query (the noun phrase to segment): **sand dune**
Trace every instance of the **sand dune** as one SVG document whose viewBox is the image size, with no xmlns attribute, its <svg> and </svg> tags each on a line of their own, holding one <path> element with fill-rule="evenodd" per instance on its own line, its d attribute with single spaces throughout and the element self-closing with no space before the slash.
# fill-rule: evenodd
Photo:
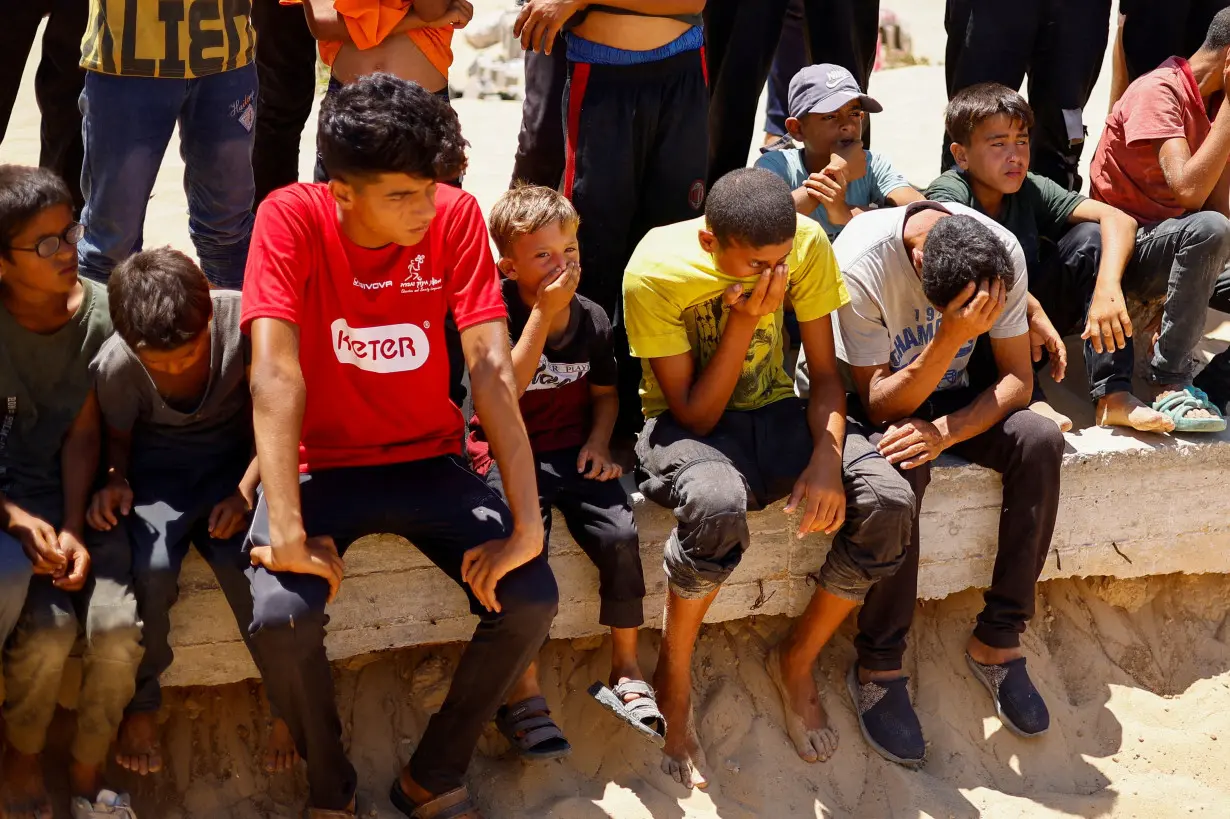
<svg viewBox="0 0 1230 819">
<path fill-rule="evenodd" d="M 964 640 L 982 599 L 975 591 L 919 606 L 907 664 L 929 747 L 926 767 L 913 773 L 883 761 L 865 748 L 841 681 L 852 654 L 853 623 L 847 623 L 816 669 L 823 697 L 841 734 L 841 746 L 832 762 L 812 766 L 797 758 L 781 728 L 781 708 L 762 665 L 764 653 L 789 625 L 784 618 L 761 618 L 705 628 L 695 663 L 697 722 L 714 781 L 707 792 L 688 794 L 658 771 L 659 753 L 600 710 L 584 693 L 589 683 L 606 675 L 609 649 L 598 640 L 550 643 L 542 653 L 544 688 L 576 750 L 566 761 L 531 765 L 505 754 L 508 745 L 492 728 L 485 736 L 469 780 L 488 818 L 547 817 L 554 819 L 662 819 L 784 817 L 1230 817 L 1230 576 L 1211 575 L 1116 580 L 1056 581 L 1040 587 L 1038 616 L 1026 639 L 1031 669 L 1052 710 L 1052 731 L 1037 741 L 1020 740 L 999 726 L 984 690 L 970 678 L 961 657 Z M 133 790 L 141 816 L 162 819 L 246 819 L 300 816 L 307 788 L 302 774 L 271 779 L 259 771 L 261 741 L 266 730 L 258 685 L 170 691 L 165 736 L 169 761 L 163 776 L 144 782 L 118 777 Z M 339 703 L 370 816 L 396 818 L 384 795 L 401 762 L 408 757 L 430 711 L 440 704 L 459 646 L 377 654 L 336 668 Z M 649 632 L 642 638 L 642 661 L 651 668 L 659 636 Z"/>
</svg>

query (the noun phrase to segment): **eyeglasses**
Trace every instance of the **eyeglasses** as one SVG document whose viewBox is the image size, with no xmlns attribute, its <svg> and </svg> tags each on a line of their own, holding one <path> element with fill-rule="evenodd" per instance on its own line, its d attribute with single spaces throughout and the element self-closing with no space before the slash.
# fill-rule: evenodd
<svg viewBox="0 0 1230 819">
<path fill-rule="evenodd" d="M 69 224 L 59 236 L 48 236 L 42 239 L 33 247 L 12 247 L 11 250 L 34 252 L 41 258 L 50 258 L 60 251 L 63 244 L 76 245 L 83 237 L 85 228 L 81 223 L 74 222 Z"/>
</svg>

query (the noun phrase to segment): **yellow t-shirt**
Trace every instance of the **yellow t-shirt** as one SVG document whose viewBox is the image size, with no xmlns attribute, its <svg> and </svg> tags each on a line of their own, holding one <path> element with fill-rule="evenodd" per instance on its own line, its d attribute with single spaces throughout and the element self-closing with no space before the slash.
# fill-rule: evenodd
<svg viewBox="0 0 1230 819">
<path fill-rule="evenodd" d="M 699 245 L 698 232 L 705 227 L 704 217 L 651 230 L 638 246 L 627 267 L 623 281 L 624 312 L 631 354 L 642 360 L 641 400 L 645 417 L 652 418 L 667 410 L 667 402 L 650 368 L 649 359 L 692 352 L 698 372 L 714 356 L 728 314 L 721 297 L 730 284 L 749 282 L 717 270 L 712 257 Z M 799 322 L 813 321 L 833 312 L 850 300 L 831 246 L 821 226 L 811 219 L 799 218 L 792 253 L 786 258 L 790 270 L 787 293 Z M 746 355 L 742 373 L 727 408 L 731 410 L 753 410 L 793 395 L 793 384 L 784 367 L 783 309 L 760 320 Z"/>
<path fill-rule="evenodd" d="M 254 58 L 255 35 L 251 22 L 251 0 L 91 0 L 89 18 L 82 41 L 81 68 L 105 74 L 134 77 L 188 79 L 216 74 L 247 66 Z"/>
</svg>

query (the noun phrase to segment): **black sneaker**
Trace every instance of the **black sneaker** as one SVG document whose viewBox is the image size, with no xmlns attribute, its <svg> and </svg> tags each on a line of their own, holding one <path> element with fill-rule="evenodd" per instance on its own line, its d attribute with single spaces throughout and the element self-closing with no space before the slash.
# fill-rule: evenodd
<svg viewBox="0 0 1230 819">
<path fill-rule="evenodd" d="M 997 714 L 1005 726 L 1014 733 L 1025 738 L 1040 736 L 1048 731 L 1050 719 L 1046 704 L 1032 682 L 1026 670 L 1026 661 L 1023 656 L 1003 664 L 983 665 L 966 653 L 966 660 L 975 677 L 986 687 L 993 699 Z"/>
<path fill-rule="evenodd" d="M 860 684 L 856 664 L 847 675 L 847 687 L 853 702 L 863 736 L 869 745 L 884 758 L 907 767 L 916 768 L 923 764 L 926 748 L 920 724 L 911 703 L 908 690 L 908 677 Z"/>
</svg>

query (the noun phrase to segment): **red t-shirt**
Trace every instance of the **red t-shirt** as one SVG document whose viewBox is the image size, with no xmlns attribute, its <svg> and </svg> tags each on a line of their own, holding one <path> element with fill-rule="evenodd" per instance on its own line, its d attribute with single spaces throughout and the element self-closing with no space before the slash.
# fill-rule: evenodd
<svg viewBox="0 0 1230 819">
<path fill-rule="evenodd" d="M 1166 183 L 1159 159 L 1160 141 L 1184 136 L 1193 155 L 1211 132 L 1211 123 L 1195 79 L 1187 60 L 1174 57 L 1132 83 L 1112 110 L 1091 164 L 1091 193 L 1093 198 L 1123 210 L 1145 225 L 1180 216 L 1187 212 L 1176 200 Z"/>
<path fill-rule="evenodd" d="M 506 316 L 481 210 L 472 195 L 442 184 L 436 193 L 437 214 L 419 245 L 365 249 L 351 242 L 342 232 L 333 198 L 324 184 L 296 184 L 275 192 L 258 208 L 244 280 L 242 326 L 246 332 L 257 318 L 276 318 L 295 323 L 300 331 L 300 363 L 307 388 L 300 449 L 301 471 L 402 462 L 462 452 L 462 413 L 449 397 L 450 370 L 445 341 L 445 318 L 451 312 L 459 330 Z"/>
</svg>

